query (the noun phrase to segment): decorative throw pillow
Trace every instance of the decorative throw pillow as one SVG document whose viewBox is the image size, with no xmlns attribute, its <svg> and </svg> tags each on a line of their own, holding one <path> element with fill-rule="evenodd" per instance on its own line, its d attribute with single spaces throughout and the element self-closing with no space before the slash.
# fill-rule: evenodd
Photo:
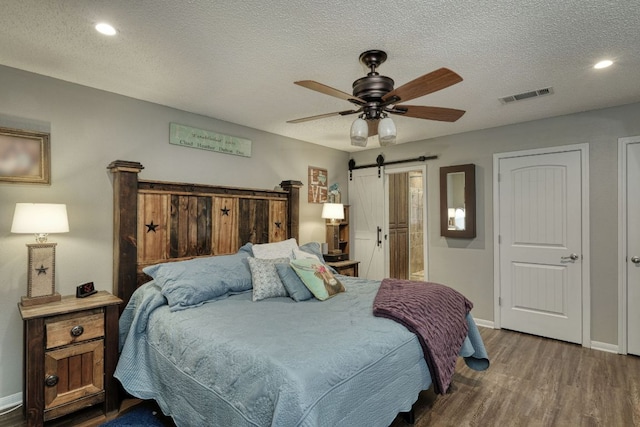
<svg viewBox="0 0 640 427">
<path fill-rule="evenodd" d="M 269 298 L 289 296 L 276 270 L 276 264 L 281 263 L 287 263 L 289 258 L 281 258 L 268 259 L 252 258 L 248 258 L 249 265 L 251 272 L 253 283 L 253 293 L 252 300 L 257 301 Z"/>
<path fill-rule="evenodd" d="M 293 256 L 293 250 L 298 248 L 297 242 L 295 238 L 293 238 L 280 242 L 261 244 L 254 244 L 252 247 L 253 254 L 255 258 L 266 259 L 282 258 L 286 257 L 292 260 Z"/>
<path fill-rule="evenodd" d="M 305 285 L 318 300 L 325 300 L 337 294 L 345 291 L 343 284 L 337 280 L 325 264 L 311 259 L 300 259 L 294 260 L 289 263 Z"/>
<path fill-rule="evenodd" d="M 308 300 L 313 298 L 313 294 L 309 291 L 293 269 L 288 263 L 277 263 L 276 268 L 277 272 L 287 292 L 291 298 L 298 302 Z"/>
</svg>

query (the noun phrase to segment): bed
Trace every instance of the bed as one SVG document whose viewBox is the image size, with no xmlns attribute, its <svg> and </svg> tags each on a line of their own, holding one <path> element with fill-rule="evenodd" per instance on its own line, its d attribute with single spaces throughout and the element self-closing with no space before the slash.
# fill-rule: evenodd
<svg viewBox="0 0 640 427">
<path fill-rule="evenodd" d="M 109 167 L 114 175 L 114 293 L 127 302 L 120 319 L 120 358 L 114 375 L 128 393 L 142 399 L 155 399 L 165 414 L 171 415 L 178 426 L 210 425 L 215 426 L 388 426 L 400 412 L 409 412 L 421 391 L 431 387 L 433 381 L 419 338 L 400 323 L 373 315 L 372 310 L 381 282 L 334 275 L 345 291 L 321 301 L 319 296 L 306 299 L 266 292 L 272 278 L 259 276 L 254 266 L 286 268 L 289 264 L 279 256 L 257 263 L 257 250 L 294 244 L 300 257 L 317 256 L 319 244 L 298 245 L 298 208 L 300 181 L 283 181 L 275 191 L 138 180 L 142 165 L 132 162 L 115 161 Z M 484 346 L 470 312 L 464 318 L 467 334 L 458 352 L 471 368 L 484 370 L 488 363 Z"/>
</svg>

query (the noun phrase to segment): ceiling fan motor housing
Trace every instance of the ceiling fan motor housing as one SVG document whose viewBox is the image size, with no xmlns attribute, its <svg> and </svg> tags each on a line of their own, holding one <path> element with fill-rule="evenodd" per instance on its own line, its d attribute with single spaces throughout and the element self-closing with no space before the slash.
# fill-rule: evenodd
<svg viewBox="0 0 640 427">
<path fill-rule="evenodd" d="M 373 101 L 381 101 L 381 98 L 394 89 L 394 80 L 388 77 L 376 74 L 377 75 L 370 75 L 360 78 L 353 82 L 353 95 L 368 102 Z"/>
<path fill-rule="evenodd" d="M 376 120 L 381 117 L 383 109 L 381 106 L 383 96 L 393 90 L 394 82 L 391 78 L 376 74 L 374 75 L 370 74 L 353 82 L 353 95 L 368 102 L 363 106 L 364 114 L 364 118 L 368 120 Z"/>
</svg>

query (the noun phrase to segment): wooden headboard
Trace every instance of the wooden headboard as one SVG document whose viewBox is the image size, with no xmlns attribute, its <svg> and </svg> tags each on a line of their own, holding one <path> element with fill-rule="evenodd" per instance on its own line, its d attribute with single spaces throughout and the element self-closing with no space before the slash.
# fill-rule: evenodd
<svg viewBox="0 0 640 427">
<path fill-rule="evenodd" d="M 114 272 L 113 293 L 125 301 L 124 307 L 137 287 L 150 279 L 141 271 L 145 266 L 160 263 L 187 259 L 202 256 L 233 254 L 246 242 L 261 243 L 281 241 L 293 237 L 298 239 L 299 225 L 299 195 L 302 185 L 301 181 L 284 181 L 280 183 L 281 190 L 269 190 L 168 182 L 138 180 L 138 175 L 144 167 L 138 162 L 116 160 L 107 167 L 114 175 Z"/>
</svg>

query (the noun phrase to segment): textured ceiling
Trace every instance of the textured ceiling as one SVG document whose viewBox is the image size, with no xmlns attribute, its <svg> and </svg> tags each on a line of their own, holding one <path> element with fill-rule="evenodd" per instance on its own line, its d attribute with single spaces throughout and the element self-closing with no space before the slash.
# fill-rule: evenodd
<svg viewBox="0 0 640 427">
<path fill-rule="evenodd" d="M 350 109 L 351 103 L 293 85 L 296 80 L 314 80 L 349 93 L 352 82 L 368 71 L 358 62 L 359 53 L 373 48 L 387 51 L 388 59 L 378 71 L 394 79 L 397 87 L 436 68 L 447 67 L 462 75 L 464 82 L 409 103 L 462 109 L 468 112 L 455 124 L 393 116 L 398 129 L 399 143 L 640 101 L 640 3 L 636 0 L 607 1 L 603 0 L 455 1 L 412 0 L 360 1 L 328 0 L 256 1 L 167 0 L 105 1 L 82 0 L 5 0 L 0 9 L 0 64 L 124 95 L 351 152 L 348 135 L 353 116 L 329 118 L 297 124 L 287 124 L 286 120 Z M 553 95 L 502 105 L 497 98 L 550 86 L 555 89 Z M 106 37 L 93 30 L 94 23 L 107 20 L 119 30 L 116 37 Z M 604 57 L 616 61 L 609 69 L 594 70 L 591 65 Z M 378 146 L 377 139 L 371 137 L 367 148 Z"/>
</svg>

